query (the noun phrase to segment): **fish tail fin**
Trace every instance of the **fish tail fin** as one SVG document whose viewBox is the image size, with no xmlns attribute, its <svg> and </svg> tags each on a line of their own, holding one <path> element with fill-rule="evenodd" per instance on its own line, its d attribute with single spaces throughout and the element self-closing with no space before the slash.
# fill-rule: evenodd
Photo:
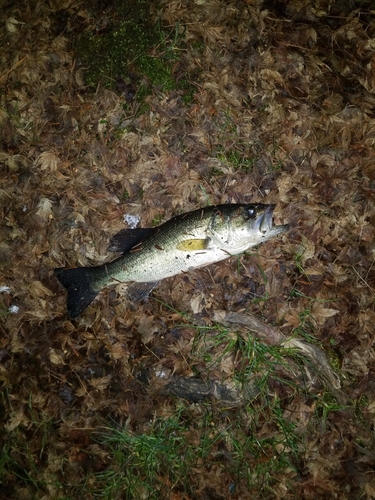
<svg viewBox="0 0 375 500">
<path fill-rule="evenodd" d="M 92 268 L 78 267 L 76 268 L 58 268 L 54 269 L 54 273 L 60 282 L 67 290 L 67 309 L 71 318 L 75 318 L 81 314 L 85 310 L 101 290 L 94 287 L 94 276 L 92 272 Z"/>
</svg>

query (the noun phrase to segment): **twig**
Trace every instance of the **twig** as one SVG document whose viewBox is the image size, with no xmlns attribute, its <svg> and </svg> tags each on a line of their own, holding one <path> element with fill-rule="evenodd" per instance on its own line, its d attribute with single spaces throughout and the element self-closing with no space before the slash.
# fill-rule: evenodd
<svg viewBox="0 0 375 500">
<path fill-rule="evenodd" d="M 23 63 L 27 58 L 27 56 L 24 57 L 13 65 L 5 74 L 0 77 L 0 83 L 1 83 L 8 77 L 10 73 Z"/>
</svg>

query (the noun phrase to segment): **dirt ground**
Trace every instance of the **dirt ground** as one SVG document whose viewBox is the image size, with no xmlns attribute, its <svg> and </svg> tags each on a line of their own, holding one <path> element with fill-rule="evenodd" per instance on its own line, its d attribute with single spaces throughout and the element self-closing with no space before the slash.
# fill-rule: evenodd
<svg viewBox="0 0 375 500">
<path fill-rule="evenodd" d="M 165 88 L 145 78 L 148 96 L 136 95 L 144 80 L 130 75 L 110 75 L 114 85 L 87 86 L 86 68 L 76 53 L 74 41 L 81 31 L 103 36 L 102 27 L 116 16 L 109 1 L 99 9 L 82 0 L 5 2 L 1 1 L 0 96 L 0 346 L 1 418 L 0 497 L 5 499 L 152 498 L 207 500 L 232 499 L 375 499 L 374 446 L 375 390 L 375 245 L 375 10 L 372 1 L 286 0 L 162 0 L 150 3 L 150 17 L 176 40 L 167 47 L 173 53 L 172 74 L 176 82 L 187 81 L 190 87 Z M 112 257 L 107 250 L 110 237 L 126 225 L 124 216 L 139 216 L 142 228 L 157 225 L 175 215 L 214 203 L 276 203 L 275 222 L 291 224 L 288 232 L 245 255 L 163 281 L 148 300 L 135 305 L 127 300 L 123 283 L 103 291 L 77 321 L 67 317 L 65 292 L 53 274 L 54 267 L 100 265 Z M 103 429 L 122 432 L 123 444 L 110 445 Z M 154 443 L 149 454 L 141 463 L 143 437 Z M 157 443 L 172 444 L 164 453 Z M 163 58 L 157 47 L 150 55 Z"/>
</svg>

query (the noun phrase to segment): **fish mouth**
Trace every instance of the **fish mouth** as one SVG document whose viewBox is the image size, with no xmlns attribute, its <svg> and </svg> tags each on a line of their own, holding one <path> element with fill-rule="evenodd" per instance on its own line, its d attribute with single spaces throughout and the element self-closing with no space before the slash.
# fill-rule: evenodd
<svg viewBox="0 0 375 500">
<path fill-rule="evenodd" d="M 265 235 L 270 232 L 274 235 L 278 234 L 286 230 L 290 226 L 286 225 L 281 225 L 275 226 L 273 223 L 273 213 L 276 205 L 272 204 L 267 206 L 264 212 L 258 221 L 258 227 L 259 231 Z"/>
<path fill-rule="evenodd" d="M 275 206 L 276 205 L 267 205 L 264 211 L 257 220 L 256 224 L 259 231 L 260 232 L 264 234 L 268 232 L 273 226 L 273 213 Z"/>
<path fill-rule="evenodd" d="M 266 209 L 262 220 L 261 227 L 262 228 L 260 228 L 262 232 L 265 232 L 269 230 L 273 227 L 273 214 L 275 206 L 276 205 L 269 205 Z"/>
</svg>

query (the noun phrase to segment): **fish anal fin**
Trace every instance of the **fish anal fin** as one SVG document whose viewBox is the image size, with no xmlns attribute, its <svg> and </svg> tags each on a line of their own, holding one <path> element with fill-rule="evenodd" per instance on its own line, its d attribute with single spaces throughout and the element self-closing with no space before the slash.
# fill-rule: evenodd
<svg viewBox="0 0 375 500">
<path fill-rule="evenodd" d="M 204 238 L 206 239 L 186 239 L 181 241 L 176 245 L 176 249 L 187 252 L 195 251 L 199 251 L 207 249 L 209 242 L 209 238 Z"/>
<path fill-rule="evenodd" d="M 125 228 L 120 231 L 111 237 L 108 248 L 108 251 L 115 252 L 119 252 L 123 253 L 128 251 L 138 243 L 154 229 L 152 228 L 136 228 L 132 229 L 128 228 Z"/>
<path fill-rule="evenodd" d="M 127 290 L 127 295 L 132 302 L 138 302 L 147 297 L 156 286 L 158 285 L 159 281 L 153 282 L 134 282 L 130 284 Z"/>
</svg>

